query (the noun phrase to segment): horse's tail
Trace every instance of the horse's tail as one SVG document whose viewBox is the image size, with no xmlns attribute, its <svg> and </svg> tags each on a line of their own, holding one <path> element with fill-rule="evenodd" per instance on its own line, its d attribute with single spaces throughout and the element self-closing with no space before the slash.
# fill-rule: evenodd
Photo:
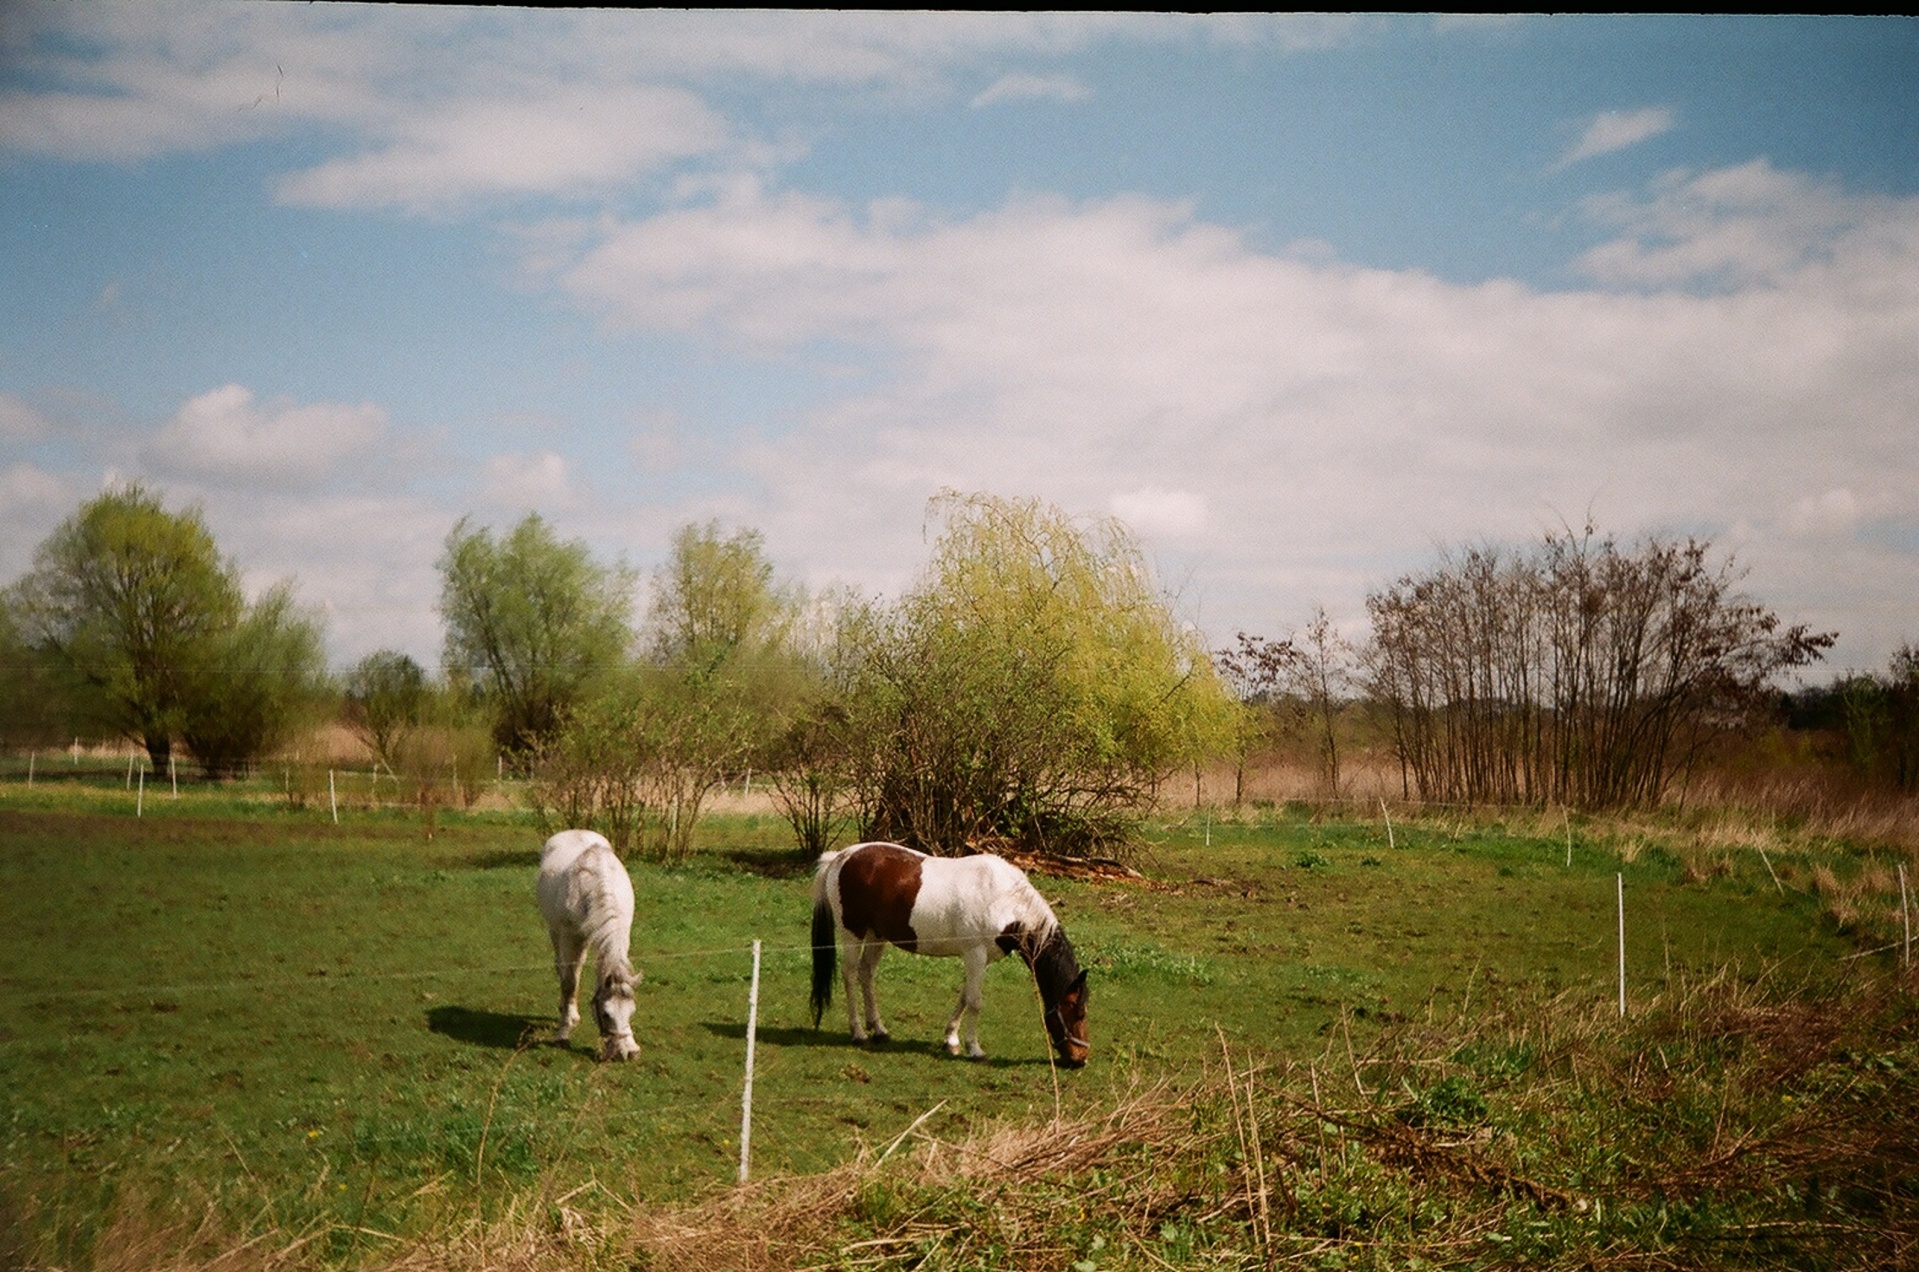
<svg viewBox="0 0 1919 1272">
<path fill-rule="evenodd" d="M 826 1007 L 830 1004 L 836 967 L 837 947 L 834 916 L 828 895 L 828 867 L 838 852 L 828 852 L 821 857 L 813 887 L 812 949 L 813 963 L 811 998 L 814 1026 L 818 1029 Z"/>
</svg>

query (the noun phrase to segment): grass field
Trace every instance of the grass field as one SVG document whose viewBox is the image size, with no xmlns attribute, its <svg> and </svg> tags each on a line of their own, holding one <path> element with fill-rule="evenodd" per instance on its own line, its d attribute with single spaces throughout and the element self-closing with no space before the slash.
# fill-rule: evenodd
<svg viewBox="0 0 1919 1272">
<path fill-rule="evenodd" d="M 160 1243 L 142 1251 L 208 1262 L 250 1248 L 258 1264 L 386 1265 L 477 1225 L 537 1234 L 553 1266 L 635 1266 L 634 1215 L 668 1212 L 714 1221 L 714 1205 L 734 1205 L 751 941 L 764 943 L 755 1085 L 754 1176 L 796 1186 L 867 1169 L 910 1127 L 916 1144 L 962 1143 L 1009 1127 L 1118 1126 L 1150 1091 L 1156 1119 L 1170 1109 L 1215 1126 L 1189 1194 L 1251 1172 L 1246 1128 L 1294 1173 L 1237 1209 L 1154 1210 L 1142 1228 L 1119 1203 L 1036 1247 L 1018 1234 L 953 1258 L 886 1242 L 943 1212 L 922 1172 L 880 1188 L 859 1174 L 829 1228 L 805 1239 L 838 1253 L 826 1263 L 900 1266 L 1258 1265 L 1285 1241 L 1274 1235 L 1267 1198 L 1283 1185 L 1290 1200 L 1279 1227 L 1327 1267 L 1416 1247 L 1353 1240 L 1359 1219 L 1301 1218 L 1366 1152 L 1366 1138 L 1330 1112 L 1338 1098 L 1397 1109 L 1401 1126 L 1501 1127 L 1509 1139 L 1535 1117 L 1512 1079 L 1575 1034 L 1592 1067 L 1643 1065 L 1661 1030 L 1733 992 L 1742 1003 L 1836 1001 L 1864 978 L 1899 984 L 1883 905 L 1860 902 L 1849 931 L 1834 922 L 1826 894 L 1882 868 L 1871 846 L 1775 835 L 1745 842 L 1718 823 L 1573 826 L 1519 813 L 1510 821 L 1428 817 L 1396 822 L 1323 819 L 1308 808 L 1153 827 L 1140 860 L 1149 884 L 1040 880 L 1091 970 L 1093 1064 L 1076 1074 L 1052 1070 L 1030 985 L 1014 961 L 994 969 L 980 1032 L 990 1059 L 957 1061 L 934 1049 L 958 987 L 957 963 L 889 953 L 879 975 L 893 1043 L 878 1051 L 850 1047 L 839 1001 L 817 1032 L 807 1014 L 807 876 L 773 817 L 730 816 L 703 825 L 700 851 L 681 869 L 632 864 L 638 902 L 634 962 L 643 972 L 635 1029 L 644 1050 L 629 1066 L 594 1064 L 589 1022 L 568 1049 L 544 1044 L 556 1016 L 543 930 L 530 897 L 541 834 L 513 813 L 442 813 L 429 841 L 416 815 L 353 809 L 335 826 L 323 801 L 302 808 L 253 792 L 150 798 L 138 817 L 112 782 L 9 786 L 0 798 L 0 1263 L 63 1268 L 138 1266 L 114 1261 L 130 1225 Z M 1673 1110 L 1675 1135 L 1734 1120 L 1761 1130 L 1792 1110 L 1713 1060 Z M 1818 1064 L 1862 1065 L 1911 1101 L 1915 1055 L 1909 1010 L 1846 1008 L 1857 1020 L 1893 1021 L 1866 1041 L 1833 1042 Z M 1552 1182 L 1528 1205 L 1550 1196 L 1603 1195 L 1619 1165 L 1560 1143 L 1561 1156 L 1513 1157 Z M 1087 1178 L 1114 1163 L 1067 1163 L 1023 1189 L 1027 1198 L 1084 1197 Z M 1311 1092 L 1317 1115 L 1291 1149 L 1280 1112 L 1288 1091 Z M 1625 891 L 1628 1018 L 1617 1016 L 1616 877 Z M 1588 1234 L 1591 1249 L 1658 1252 L 1664 1237 Z M 1720 1225 L 1781 1221 L 1780 1204 L 1743 1202 Z M 1255 1071 L 1272 1087 L 1264 1125 L 1237 1085 Z M 1237 1150 L 1225 1134 L 1219 1080 L 1232 1073 Z M 1466 1261 L 1508 1259 L 1511 1245 L 1475 1239 Z M 1318 1129 L 1317 1174 L 1287 1156 Z M 1590 1136 L 1606 1118 L 1579 1111 L 1571 1133 Z M 1849 1237 L 1826 1242 L 1831 1266 L 1844 1266 Z"/>
</svg>

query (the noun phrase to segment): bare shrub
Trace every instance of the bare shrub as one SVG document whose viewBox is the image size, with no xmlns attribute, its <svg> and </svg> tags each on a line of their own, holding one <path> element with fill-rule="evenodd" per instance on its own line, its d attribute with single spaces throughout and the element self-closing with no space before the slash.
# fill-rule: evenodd
<svg viewBox="0 0 1919 1272">
<path fill-rule="evenodd" d="M 1408 576 L 1366 599 L 1374 634 L 1368 657 L 1371 692 L 1391 716 L 1406 791 L 1429 799 L 1500 803 L 1553 802 L 1593 808 L 1657 804 L 1674 781 L 1688 776 L 1711 742 L 1750 718 L 1775 674 L 1819 658 L 1835 636 L 1783 625 L 1774 613 L 1733 591 L 1739 577 L 1729 561 L 1713 565 L 1710 542 L 1652 537 L 1629 549 L 1587 527 L 1583 533 L 1550 534 L 1528 551 L 1479 546 L 1448 554 L 1430 573 Z"/>
</svg>

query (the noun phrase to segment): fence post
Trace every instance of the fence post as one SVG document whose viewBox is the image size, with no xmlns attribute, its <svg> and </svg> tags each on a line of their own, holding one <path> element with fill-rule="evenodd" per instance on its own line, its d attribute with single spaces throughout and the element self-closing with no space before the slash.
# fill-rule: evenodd
<svg viewBox="0 0 1919 1272">
<path fill-rule="evenodd" d="M 144 787 L 145 766 L 140 768 L 136 810 L 136 817 L 143 817 Z"/>
<path fill-rule="evenodd" d="M 1902 967 L 1909 970 L 1911 966 L 1911 950 L 1912 940 L 1905 866 L 1901 861 L 1897 866 L 1901 900 L 1901 915 L 1904 938 L 1904 946 L 1902 958 Z"/>
<path fill-rule="evenodd" d="M 339 822 L 334 770 L 329 769 L 329 798 L 333 824 L 337 826 Z"/>
<path fill-rule="evenodd" d="M 1626 1016 L 1626 966 L 1625 943 L 1625 920 L 1623 894 L 1623 872 L 1616 875 L 1618 904 L 1618 1008 L 1619 1014 L 1622 1019 Z"/>
<path fill-rule="evenodd" d="M 738 1182 L 743 1185 L 748 1182 L 750 1167 L 750 1143 L 757 1015 L 757 1002 L 760 975 L 761 941 L 755 938 L 752 945 L 753 960 L 751 985 L 749 993 L 749 1014 L 746 1032 L 745 1078 L 743 1092 Z"/>
</svg>

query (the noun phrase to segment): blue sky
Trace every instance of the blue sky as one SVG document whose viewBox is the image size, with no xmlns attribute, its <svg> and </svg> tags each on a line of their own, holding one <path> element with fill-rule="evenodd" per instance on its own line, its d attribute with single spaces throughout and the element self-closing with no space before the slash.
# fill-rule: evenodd
<svg viewBox="0 0 1919 1272">
<path fill-rule="evenodd" d="M 1182 612 L 1221 645 L 1237 630 L 1285 633 L 1320 604 L 1358 633 L 1366 594 L 1453 543 L 1522 540 L 1589 515 L 1616 534 L 1705 533 L 1749 570 L 1745 587 L 1790 620 L 1841 631 L 1836 665 L 1877 666 L 1919 620 L 1919 23 L 1904 19 L 703 13 L 268 5 L 8 5 L 0 19 L 0 582 L 19 576 L 45 533 L 106 482 L 139 478 L 199 505 L 255 585 L 293 575 L 343 663 L 383 644 L 437 659 L 436 555 L 457 517 L 505 526 L 530 510 L 644 572 L 687 520 L 757 527 L 783 574 L 812 586 L 896 593 L 924 561 L 926 500 L 943 488 L 1045 497 L 1083 516 L 1119 516 L 1143 541 Z"/>
</svg>

